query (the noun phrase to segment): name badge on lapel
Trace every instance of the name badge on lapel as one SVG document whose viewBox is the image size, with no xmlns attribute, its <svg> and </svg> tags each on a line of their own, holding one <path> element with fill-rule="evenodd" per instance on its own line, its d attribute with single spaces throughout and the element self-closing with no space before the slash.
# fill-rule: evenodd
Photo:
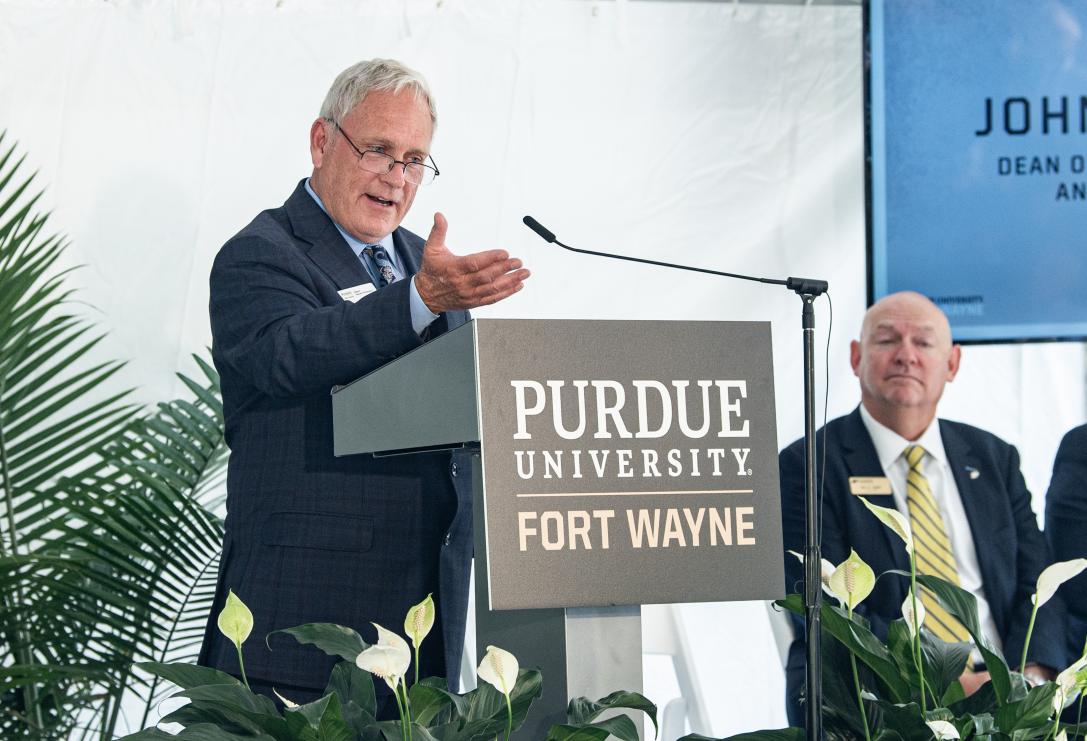
<svg viewBox="0 0 1087 741">
<path fill-rule="evenodd" d="M 874 495 L 888 495 L 892 494 L 891 484 L 888 478 L 880 476 L 878 477 L 849 477 L 849 481 L 850 493 L 855 496 Z"/>
<path fill-rule="evenodd" d="M 342 299 L 354 303 L 358 301 L 362 298 L 376 291 L 376 287 L 370 283 L 359 284 L 359 285 L 338 291 Z"/>
</svg>

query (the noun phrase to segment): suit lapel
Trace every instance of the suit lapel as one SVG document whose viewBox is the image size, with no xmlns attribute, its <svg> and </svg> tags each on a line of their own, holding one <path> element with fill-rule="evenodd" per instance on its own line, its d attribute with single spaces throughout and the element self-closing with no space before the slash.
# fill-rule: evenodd
<svg viewBox="0 0 1087 741">
<path fill-rule="evenodd" d="M 973 455 L 969 443 L 951 426 L 940 420 L 940 431 L 945 451 L 967 518 L 973 538 L 976 555 L 984 583 L 991 583 L 998 576 L 989 572 L 989 564 L 1007 563 L 996 550 L 1000 547 L 994 539 L 983 535 L 995 533 L 999 526 L 993 516 L 999 511 L 991 506 L 992 499 L 987 495 L 988 482 L 984 473 L 991 473 L 982 471 L 979 459 Z"/>
<path fill-rule="evenodd" d="M 285 205 L 295 236 L 309 245 L 307 255 L 333 282 L 340 290 L 366 283 L 373 284 L 369 275 L 339 232 L 330 218 L 318 205 L 305 189 L 303 180 L 288 200 Z"/>
<path fill-rule="evenodd" d="M 858 407 L 847 419 L 847 429 L 843 436 L 843 446 L 848 476 L 853 477 L 886 477 L 879 460 L 878 455 L 862 419 Z M 890 554 L 896 568 L 909 571 L 909 563 L 902 540 L 886 526 L 882 525 L 875 517 L 865 510 L 864 515 L 871 519 L 871 527 L 880 532 L 875 538 L 880 541 L 881 549 Z M 891 509 L 896 509 L 893 495 L 868 495 L 864 497 L 870 504 Z M 855 498 L 850 491 L 847 496 Z M 856 505 L 863 508 L 860 502 Z"/>
</svg>

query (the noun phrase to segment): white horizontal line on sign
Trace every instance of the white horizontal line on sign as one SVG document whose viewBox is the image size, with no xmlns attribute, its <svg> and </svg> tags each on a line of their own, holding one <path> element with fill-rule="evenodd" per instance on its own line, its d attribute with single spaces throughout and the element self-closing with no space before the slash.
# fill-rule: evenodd
<svg viewBox="0 0 1087 741">
<path fill-rule="evenodd" d="M 653 496 L 686 495 L 738 494 L 751 494 L 755 491 L 751 489 L 721 489 L 717 490 L 684 490 L 662 491 L 620 492 L 576 492 L 554 493 L 528 493 L 516 494 L 517 498 L 545 498 L 578 497 L 625 496 Z"/>
</svg>

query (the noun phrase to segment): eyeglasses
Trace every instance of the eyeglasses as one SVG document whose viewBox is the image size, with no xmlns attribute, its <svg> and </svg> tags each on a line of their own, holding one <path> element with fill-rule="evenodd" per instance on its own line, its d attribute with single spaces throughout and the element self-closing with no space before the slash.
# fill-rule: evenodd
<svg viewBox="0 0 1087 741">
<path fill-rule="evenodd" d="M 376 150 L 361 150 L 348 136 L 337 121 L 333 119 L 325 119 L 332 123 L 343 137 L 359 156 L 361 167 L 368 172 L 383 175 L 389 173 L 396 164 L 403 167 L 404 177 L 407 182 L 417 185 L 428 185 L 440 174 L 432 157 L 428 156 L 433 166 L 419 162 L 410 162 L 397 160 L 390 155 Z"/>
</svg>

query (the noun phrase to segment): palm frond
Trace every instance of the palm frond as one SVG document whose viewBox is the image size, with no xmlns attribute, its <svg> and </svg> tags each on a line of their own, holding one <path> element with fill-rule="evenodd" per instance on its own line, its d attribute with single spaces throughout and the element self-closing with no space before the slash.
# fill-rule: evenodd
<svg viewBox="0 0 1087 741">
<path fill-rule="evenodd" d="M 66 274 L 59 262 L 67 242 L 45 232 L 47 217 L 37 214 L 33 177 L 18 173 L 23 161 L 0 133 L 0 738 L 112 738 L 122 721 L 122 705 L 140 707 L 132 722 L 142 724 L 164 691 L 156 678 L 132 672 L 133 661 L 191 659 L 196 649 L 214 593 L 223 526 L 214 509 L 221 504 L 226 457 L 218 377 L 206 360 L 195 359 L 206 379 L 180 378 L 192 395 L 144 412 L 128 401 L 128 392 L 111 390 L 122 362 L 92 360 L 101 337 L 86 320 L 69 311 Z"/>
</svg>

